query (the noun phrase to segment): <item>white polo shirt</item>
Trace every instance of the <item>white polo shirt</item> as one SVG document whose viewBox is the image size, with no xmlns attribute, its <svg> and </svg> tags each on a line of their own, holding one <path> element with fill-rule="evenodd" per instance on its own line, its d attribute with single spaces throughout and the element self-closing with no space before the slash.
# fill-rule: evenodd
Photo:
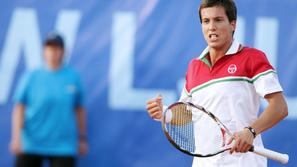
<svg viewBox="0 0 297 167">
<path fill-rule="evenodd" d="M 186 84 L 181 96 L 180 101 L 191 101 L 191 102 L 202 106 L 213 113 L 233 132 L 241 131 L 245 127 L 251 125 L 257 118 L 260 105 L 260 98 L 272 93 L 282 91 L 275 71 L 268 61 L 264 53 L 254 48 L 243 47 L 238 42 L 234 41 L 224 57 L 220 58 L 213 66 L 210 65 L 208 55 L 208 48 L 205 49 L 199 58 L 194 59 L 190 62 L 186 76 Z M 221 154 L 207 158 L 194 158 L 192 167 L 267 167 L 267 159 L 263 157 L 250 152 L 246 153 L 235 153 L 230 155 L 228 151 Z M 261 136 L 259 134 L 254 140 L 254 146 L 263 147 Z"/>
</svg>

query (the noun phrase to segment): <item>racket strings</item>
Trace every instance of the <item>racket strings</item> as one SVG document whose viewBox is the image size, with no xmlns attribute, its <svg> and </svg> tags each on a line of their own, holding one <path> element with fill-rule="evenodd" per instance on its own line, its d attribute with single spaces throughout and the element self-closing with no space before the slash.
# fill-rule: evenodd
<svg viewBox="0 0 297 167">
<path fill-rule="evenodd" d="M 226 146 L 226 132 L 215 119 L 206 113 L 202 115 L 200 120 L 195 123 L 195 129 L 199 129 L 195 131 L 195 139 L 197 147 L 197 153 L 203 155 L 216 154 L 224 149 L 223 147 Z"/>
<path fill-rule="evenodd" d="M 195 143 L 193 126 L 192 117 L 192 112 L 190 108 L 189 108 L 185 105 L 179 105 L 171 109 L 172 113 L 172 118 L 171 122 L 167 124 L 167 129 L 172 139 L 181 149 L 189 151 L 194 153 L 195 151 Z"/>
<path fill-rule="evenodd" d="M 202 156 L 219 153 L 226 144 L 226 132 L 221 128 L 220 124 L 209 115 L 203 111 L 198 108 L 193 107 L 185 104 L 179 104 L 170 107 L 170 113 L 171 117 L 170 121 L 166 122 L 166 127 L 167 131 L 172 141 L 180 148 L 178 149 L 184 150 L 193 154 L 198 154 Z"/>
</svg>

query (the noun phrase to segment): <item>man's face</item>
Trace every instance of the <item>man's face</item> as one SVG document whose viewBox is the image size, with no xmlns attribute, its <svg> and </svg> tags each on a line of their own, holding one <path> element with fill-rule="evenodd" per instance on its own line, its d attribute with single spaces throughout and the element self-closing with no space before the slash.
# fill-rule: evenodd
<svg viewBox="0 0 297 167">
<path fill-rule="evenodd" d="M 209 47 L 215 49 L 221 49 L 229 46 L 233 38 L 232 35 L 234 30 L 235 30 L 236 25 L 236 21 L 233 21 L 230 23 L 223 7 L 221 6 L 213 6 L 215 7 L 203 8 L 201 11 L 202 29 L 204 37 Z"/>
<path fill-rule="evenodd" d="M 63 48 L 59 47 L 60 46 L 50 45 L 46 45 L 44 48 L 44 54 L 46 63 L 50 66 L 58 67 L 62 64 L 64 51 Z"/>
</svg>

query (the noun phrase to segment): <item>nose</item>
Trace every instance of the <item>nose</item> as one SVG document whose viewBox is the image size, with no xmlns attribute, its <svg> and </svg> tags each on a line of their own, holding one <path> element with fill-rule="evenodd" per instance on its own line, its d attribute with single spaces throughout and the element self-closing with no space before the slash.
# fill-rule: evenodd
<svg viewBox="0 0 297 167">
<path fill-rule="evenodd" d="M 216 30 L 216 26 L 214 21 L 210 21 L 209 26 L 209 30 L 211 31 L 215 31 Z"/>
</svg>

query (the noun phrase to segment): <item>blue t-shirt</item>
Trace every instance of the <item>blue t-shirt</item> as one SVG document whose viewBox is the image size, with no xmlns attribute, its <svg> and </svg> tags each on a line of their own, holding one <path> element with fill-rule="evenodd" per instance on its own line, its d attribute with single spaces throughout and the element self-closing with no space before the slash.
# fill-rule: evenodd
<svg viewBox="0 0 297 167">
<path fill-rule="evenodd" d="M 26 153 L 33 153 L 45 155 L 73 155 L 77 154 L 78 142 L 78 137 L 75 108 L 82 106 L 82 90 L 79 76 L 75 71 L 68 67 L 62 67 L 54 72 L 45 68 L 41 68 L 28 73 L 22 78 L 22 80 L 18 86 L 15 96 L 15 102 L 25 105 L 24 125 L 22 129 L 21 135 L 23 150 Z"/>
</svg>

